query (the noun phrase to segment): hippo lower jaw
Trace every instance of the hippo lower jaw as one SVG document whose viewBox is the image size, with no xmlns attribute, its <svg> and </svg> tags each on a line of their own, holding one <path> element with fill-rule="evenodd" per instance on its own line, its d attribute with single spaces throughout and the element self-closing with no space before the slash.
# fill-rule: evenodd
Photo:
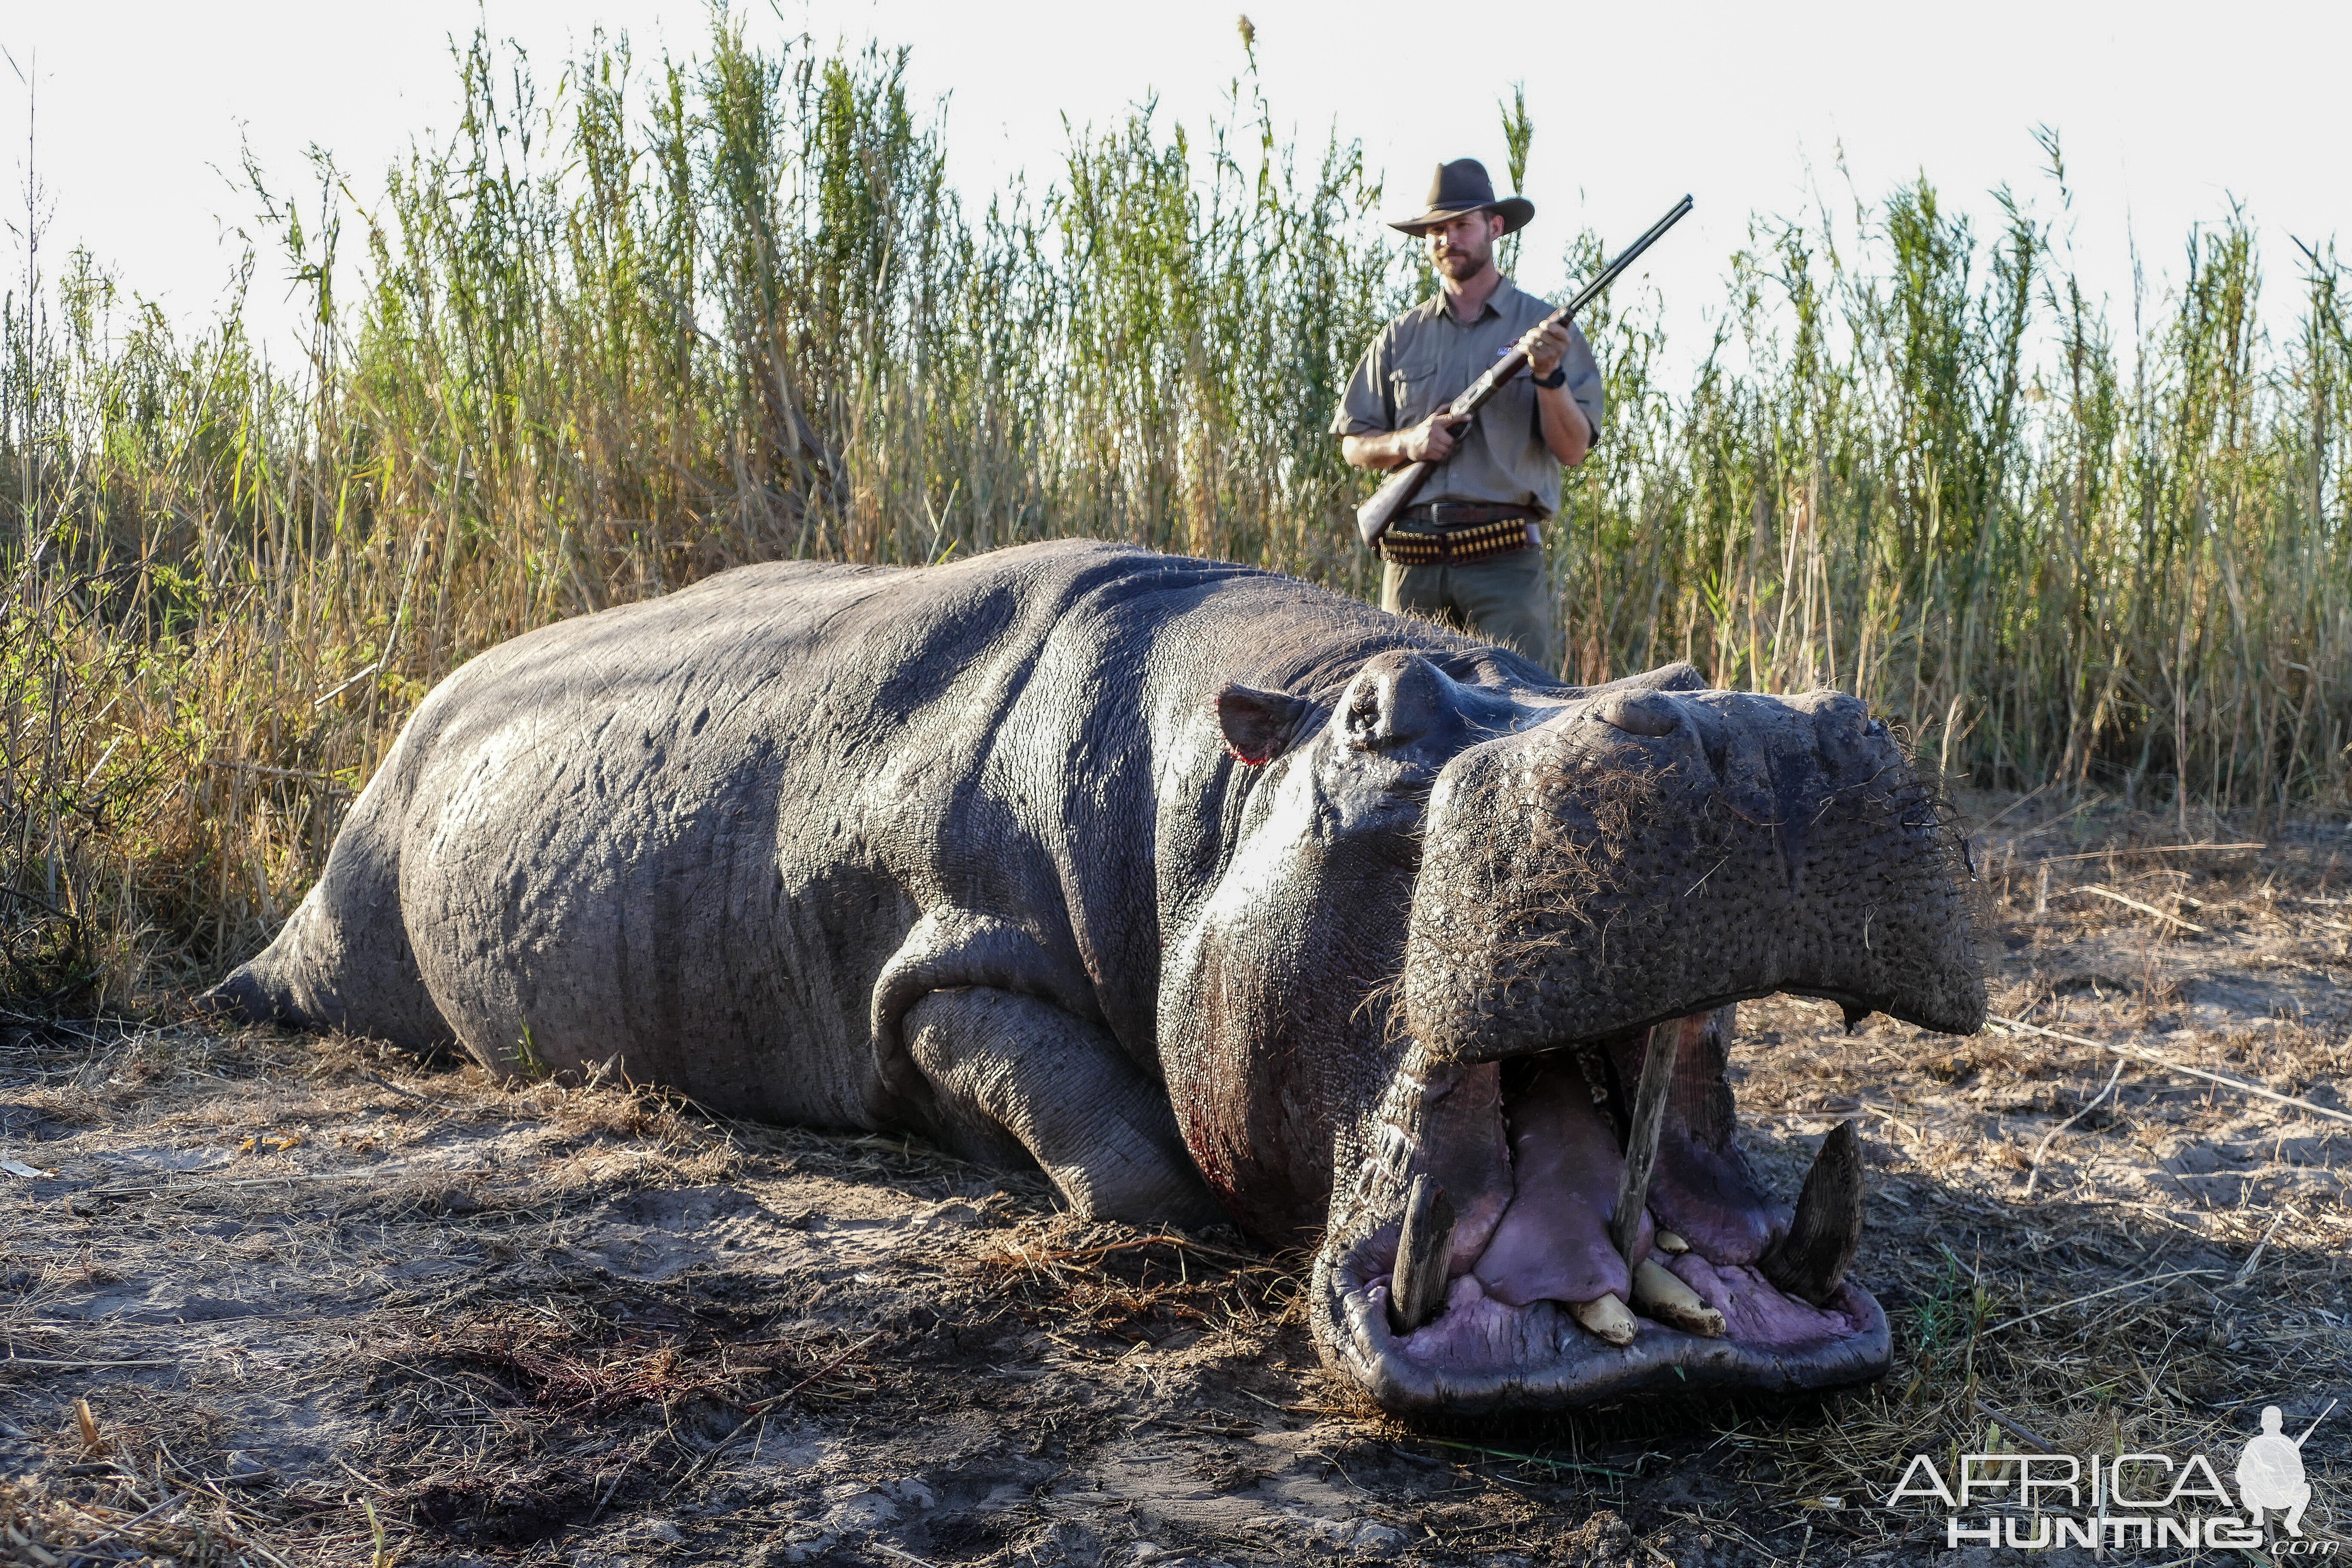
<svg viewBox="0 0 2352 1568">
<path fill-rule="evenodd" d="M 1850 1124 L 1830 1135 L 1793 1212 L 1766 1196 L 1733 1142 L 1726 1052 L 1731 1008 L 1657 1026 L 1677 1036 L 1648 1126 L 1655 1164 L 1622 1245 L 1611 1226 L 1625 1182 L 1628 1134 L 1642 1137 L 1635 1089 L 1649 1062 L 1651 1031 L 1472 1066 L 1408 1072 L 1385 1116 L 1387 1153 L 1360 1185 L 1360 1215 L 1398 1215 L 1370 1227 L 1339 1227 L 1316 1263 L 1313 1292 L 1326 1358 L 1385 1410 L 1411 1417 L 1581 1406 L 1649 1390 L 1800 1391 L 1876 1379 L 1891 1363 L 1891 1338 L 1884 1310 L 1846 1272 L 1860 1234 L 1860 1153 Z M 1446 1188 L 1437 1221 L 1403 1222 L 1401 1195 L 1417 1175 L 1430 1193 Z"/>
<path fill-rule="evenodd" d="M 1388 1327 L 1386 1278 L 1365 1281 L 1360 1259 L 1343 1260 L 1320 1293 L 1345 1312 L 1339 1334 L 1344 1372 L 1382 1408 L 1402 1415 L 1475 1415 L 1502 1409 L 1564 1408 L 1586 1405 L 1654 1389 L 1801 1391 L 1870 1381 L 1885 1374 L 1892 1346 L 1885 1313 L 1872 1296 L 1849 1279 L 1817 1315 L 1835 1325 L 1830 1331 L 1786 1339 L 1707 1338 L 1643 1318 L 1631 1344 L 1612 1346 L 1577 1323 L 1564 1304 L 1545 1300 L 1517 1308 L 1479 1294 L 1457 1279 L 1444 1313 L 1412 1334 L 1400 1337 Z"/>
</svg>

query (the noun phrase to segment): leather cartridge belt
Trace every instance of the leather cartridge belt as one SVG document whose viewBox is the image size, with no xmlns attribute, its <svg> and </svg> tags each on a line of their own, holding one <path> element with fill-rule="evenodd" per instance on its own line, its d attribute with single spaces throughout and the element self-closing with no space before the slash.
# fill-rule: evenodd
<svg viewBox="0 0 2352 1568">
<path fill-rule="evenodd" d="M 1412 506 L 1402 511 L 1380 540 L 1382 559 L 1402 565 L 1457 564 L 1515 552 L 1538 543 L 1540 512 L 1526 505 L 1441 502 Z"/>
</svg>

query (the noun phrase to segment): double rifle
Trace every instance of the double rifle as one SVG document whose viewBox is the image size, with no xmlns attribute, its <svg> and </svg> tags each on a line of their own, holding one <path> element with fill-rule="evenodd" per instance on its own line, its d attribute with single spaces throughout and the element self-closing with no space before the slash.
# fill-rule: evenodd
<svg viewBox="0 0 2352 1568">
<path fill-rule="evenodd" d="M 1436 466 L 1428 460 L 1417 460 L 1395 470 L 1356 512 L 1359 533 L 1367 547 L 1375 547 L 1397 515 L 1410 505 Z M 1687 194 L 1661 219 L 1613 259 L 1575 298 L 1543 321 L 1542 327 L 1565 326 L 1692 207 L 1692 199 Z M 1504 384 L 1528 368 L 1528 361 L 1524 350 L 1515 345 L 1450 405 L 1447 416 L 1456 421 L 1475 415 Z"/>
</svg>

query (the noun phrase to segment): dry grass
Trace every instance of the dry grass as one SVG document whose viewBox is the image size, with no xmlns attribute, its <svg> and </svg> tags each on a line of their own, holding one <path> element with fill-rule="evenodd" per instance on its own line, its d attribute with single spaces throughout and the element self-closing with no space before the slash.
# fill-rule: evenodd
<svg viewBox="0 0 2352 1568">
<path fill-rule="evenodd" d="M 343 1039 L 51 1025 L 0 1038 L 0 1140 L 54 1178 L 2 1177 L 16 1202 L 0 1239 L 2 1563 L 29 1564 L 86 1546 L 85 1562 L 358 1563 L 411 1564 L 870 1562 L 887 1547 L 940 1564 L 1140 1564 L 1150 1552 L 1242 1565 L 1388 1553 L 1407 1563 L 1731 1564 L 1916 1562 L 1937 1521 L 1878 1506 L 1912 1452 L 2231 1449 L 2267 1402 L 2298 1428 L 2352 1386 L 2346 1284 L 2347 1128 L 2135 1061 L 2089 1114 L 2051 1135 L 2107 1086 L 2115 1058 L 2022 1033 L 1953 1041 L 1875 1020 L 1849 1037 L 1828 1006 L 1777 1000 L 1745 1008 L 1734 1060 L 1746 1140 L 1774 1191 L 1791 1194 L 1818 1134 L 1857 1117 L 1872 1173 L 1861 1270 L 1895 1324 L 1896 1370 L 1883 1384 L 1822 1397 L 1641 1405 L 1431 1434 L 1369 1415 L 1319 1370 L 1296 1305 L 1300 1267 L 1224 1235 L 1166 1235 L 1055 1215 L 1041 1181 L 980 1171 L 898 1140 L 728 1125 L 627 1084 L 512 1086 Z M 2292 823 L 2259 850 L 2180 855 L 2170 815 L 1969 798 L 1988 869 L 1997 1010 L 2334 1107 L 2352 1094 L 2352 934 L 2333 913 L 2352 892 L 2352 843 L 2332 824 Z M 2348 1480 L 2341 1407 L 2305 1446 L 2319 1500 L 2305 1526 L 2330 1540 Z M 2206 933 L 2067 889 L 2094 881 L 2193 919 Z M 2215 821 L 2200 837 L 2235 843 L 2244 824 Z"/>
</svg>

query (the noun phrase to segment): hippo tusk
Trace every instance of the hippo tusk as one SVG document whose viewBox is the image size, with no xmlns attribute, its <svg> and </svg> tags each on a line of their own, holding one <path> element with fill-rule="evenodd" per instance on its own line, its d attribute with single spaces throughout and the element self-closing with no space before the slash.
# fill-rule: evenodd
<svg viewBox="0 0 2352 1568">
<path fill-rule="evenodd" d="M 1389 1306 L 1391 1326 L 1400 1335 L 1412 1332 L 1436 1315 L 1444 1299 L 1455 1219 L 1454 1208 L 1442 1188 L 1425 1174 L 1416 1174 L 1412 1179 L 1402 1227 Z"/>
<path fill-rule="evenodd" d="M 1627 1135 L 1620 1188 L 1609 1227 L 1611 1240 L 1629 1265 L 1638 1262 L 1635 1250 L 1658 1152 L 1663 1119 L 1683 1026 L 1680 1020 L 1649 1029 L 1639 1083 Z"/>
<path fill-rule="evenodd" d="M 1633 1304 L 1647 1315 L 1669 1326 L 1704 1337 L 1723 1338 L 1727 1329 L 1721 1312 L 1708 1306 L 1685 1282 L 1654 1260 L 1645 1260 L 1634 1269 L 1632 1285 Z"/>
<path fill-rule="evenodd" d="M 1760 1271 L 1778 1289 L 1822 1306 L 1837 1289 L 1858 1248 L 1863 1217 L 1862 1158 L 1854 1121 L 1843 1121 L 1826 1136 L 1803 1183 L 1788 1234 L 1759 1260 Z"/>
<path fill-rule="evenodd" d="M 1612 1292 L 1587 1302 L 1570 1303 L 1570 1312 L 1576 1321 L 1587 1331 L 1612 1345 L 1622 1346 L 1631 1343 L 1638 1331 L 1638 1321 L 1621 1299 Z"/>
</svg>

